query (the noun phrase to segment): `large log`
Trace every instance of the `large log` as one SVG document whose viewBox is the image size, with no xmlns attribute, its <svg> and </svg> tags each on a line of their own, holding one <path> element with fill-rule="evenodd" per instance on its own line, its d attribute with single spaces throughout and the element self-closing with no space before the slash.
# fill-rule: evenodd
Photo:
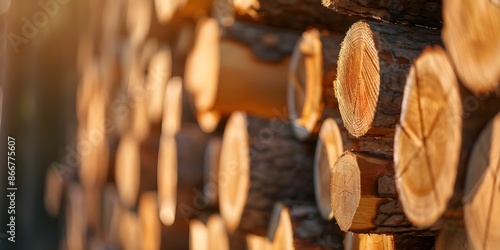
<svg viewBox="0 0 500 250">
<path fill-rule="evenodd" d="M 470 244 L 473 249 L 496 249 L 500 244 L 500 223 L 496 218 L 500 213 L 500 197 L 499 189 L 500 183 L 498 179 L 500 175 L 500 114 L 497 114 L 493 120 L 484 128 L 473 148 L 469 161 L 464 193 L 464 219 Z"/>
<path fill-rule="evenodd" d="M 500 81 L 500 69 L 496 65 L 500 64 L 500 21 L 500 10 L 498 1 L 486 0 L 475 1 L 445 0 L 443 3 L 443 14 L 444 24 L 442 32 L 442 36 L 448 53 L 457 71 L 457 75 L 470 90 L 476 94 L 490 92 L 498 88 Z"/>
<path fill-rule="evenodd" d="M 441 27 L 442 23 L 441 8 L 441 1 L 437 0 L 424 0 L 414 1 L 410 0 L 394 1 L 384 1 L 370 0 L 366 1 L 356 0 L 352 1 L 346 0 L 322 0 L 323 5 L 328 8 L 332 9 L 341 14 L 356 15 L 391 22 L 432 27 Z"/>
<path fill-rule="evenodd" d="M 412 62 L 427 44 L 436 44 L 440 43 L 438 30 L 381 23 L 360 21 L 352 25 L 343 41 L 338 60 L 337 77 L 334 83 L 335 94 L 338 100 L 341 115 L 345 126 L 351 134 L 357 137 L 367 134 L 372 135 L 392 134 L 399 117 L 403 91 L 407 75 Z"/>
<path fill-rule="evenodd" d="M 285 250 L 292 249 L 343 249 L 343 239 L 344 235 L 337 226 L 322 219 L 317 209 L 314 204 L 299 202 L 285 201 L 284 203 L 280 202 L 275 204 L 269 225 L 268 232 L 268 239 L 272 244 L 272 249 L 281 249 Z"/>
<path fill-rule="evenodd" d="M 272 55 L 278 53 L 278 57 L 274 61 L 264 60 L 256 57 L 249 46 L 228 38 L 220 38 L 221 32 L 218 27 L 215 19 L 203 19 L 198 22 L 197 33 L 194 47 L 188 57 L 185 74 L 186 88 L 194 98 L 195 106 L 199 117 L 207 116 L 212 117 L 211 121 L 218 120 L 223 115 L 228 116 L 232 112 L 238 110 L 245 111 L 252 114 L 270 118 L 275 116 L 286 107 L 286 80 L 289 58 L 276 46 L 282 42 L 290 43 L 289 36 L 283 36 L 272 34 L 277 30 L 260 27 L 260 31 L 251 33 L 255 43 L 250 45 L 264 55 Z M 205 131 L 210 132 L 214 130 L 217 123 L 205 124 L 199 118 L 198 121 Z M 207 60 L 212 63 L 207 64 Z"/>
<path fill-rule="evenodd" d="M 412 225 L 405 216 L 396 191 L 394 171 L 391 157 L 386 154 L 377 154 L 345 151 L 336 162 L 331 172 L 331 204 L 333 214 L 338 224 L 343 231 L 349 231 L 359 233 L 398 234 L 432 235 L 434 233 L 426 229 L 422 230 Z"/>
<path fill-rule="evenodd" d="M 324 219 L 331 220 L 333 216 L 331 205 L 331 199 L 330 186 L 331 178 L 330 173 L 333 168 L 336 161 L 345 150 L 370 151 L 391 151 L 393 147 L 393 138 L 389 137 L 377 138 L 366 137 L 356 138 L 348 134 L 346 130 L 339 125 L 337 121 L 331 118 L 327 118 L 322 124 L 320 130 L 315 150 L 314 171 L 314 183 L 316 202 L 319 210 Z"/>
<path fill-rule="evenodd" d="M 305 30 L 310 27 L 314 27 L 320 29 L 325 29 L 340 32 L 346 32 L 351 24 L 360 19 L 356 17 L 339 14 L 332 10 L 323 7 L 319 0 L 311 0 L 290 2 L 286 0 L 280 0 L 276 1 L 270 0 L 249 1 L 233 0 L 232 2 L 238 13 L 236 19 L 242 19 L 277 27 L 281 27 Z"/>
<path fill-rule="evenodd" d="M 413 224 L 423 227 L 435 224 L 441 217 L 462 219 L 461 203 L 465 179 L 466 167 L 473 143 L 486 123 L 500 110 L 500 102 L 496 96 L 484 97 L 477 97 L 467 90 L 459 85 L 454 73 L 452 66 L 440 47 L 426 49 L 421 56 L 415 62 L 408 77 L 404 95 L 400 125 L 396 128 L 394 152 L 395 171 L 397 176 L 396 182 L 403 207 L 406 215 Z"/>
<path fill-rule="evenodd" d="M 318 134 L 321 122 L 328 117 L 338 116 L 339 114 L 337 103 L 333 92 L 332 83 L 336 76 L 337 68 L 337 60 L 343 35 L 337 33 L 321 34 L 314 28 L 303 33 L 301 38 L 296 45 L 291 58 L 290 67 L 288 77 L 288 88 L 287 92 L 288 110 L 293 126 L 295 135 L 302 140 Z"/>
<path fill-rule="evenodd" d="M 272 208 L 275 202 L 284 199 L 307 200 L 313 199 L 312 158 L 312 145 L 301 143 L 295 139 L 289 123 L 274 119 L 268 120 L 250 116 L 240 112 L 235 112 L 229 119 L 225 129 L 222 144 L 219 174 L 219 205 L 222 216 L 225 220 L 230 231 L 238 231 L 260 235 L 265 235 Z"/>
</svg>

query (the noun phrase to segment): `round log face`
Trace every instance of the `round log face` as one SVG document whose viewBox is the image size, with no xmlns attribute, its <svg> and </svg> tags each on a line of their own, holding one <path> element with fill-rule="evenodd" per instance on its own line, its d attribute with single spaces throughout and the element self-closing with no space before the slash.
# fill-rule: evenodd
<svg viewBox="0 0 500 250">
<path fill-rule="evenodd" d="M 397 189 L 406 215 L 414 225 L 423 227 L 430 226 L 440 217 L 445 210 L 449 200 L 453 193 L 460 152 L 462 124 L 461 115 L 462 110 L 457 81 L 452 68 L 446 57 L 445 52 L 439 47 L 425 49 L 423 54 L 414 63 L 408 76 L 404 94 L 401 118 L 395 134 L 394 157 Z"/>
<path fill-rule="evenodd" d="M 175 138 L 171 136 L 163 136 L 160 140 L 158 163 L 158 176 L 157 176 L 160 217 L 163 224 L 167 225 L 172 225 L 175 219 L 177 199 L 177 179 L 178 175 L 177 167 L 178 163 L 177 156 L 177 148 Z"/>
<path fill-rule="evenodd" d="M 129 135 L 125 135 L 121 140 L 118 147 L 116 157 L 115 178 L 118 191 L 121 200 L 128 206 L 133 207 L 136 203 L 139 190 L 140 180 L 140 154 L 139 143 L 135 139 L 135 138 Z"/>
<path fill-rule="evenodd" d="M 375 111 L 380 90 L 379 59 L 378 54 L 370 27 L 367 23 L 361 21 L 352 25 L 345 37 L 340 50 L 338 64 L 337 78 L 334 83 L 335 94 L 339 104 L 340 112 L 346 128 L 353 135 L 357 137 L 364 135 L 370 128 L 375 115 Z"/>
<path fill-rule="evenodd" d="M 154 0 L 156 13 L 156 16 L 158 20 L 161 24 L 167 24 L 172 18 L 174 14 L 178 8 L 179 4 L 183 2 L 184 1 L 174 0 Z"/>
<path fill-rule="evenodd" d="M 483 93 L 490 92 L 499 86 L 500 78 L 500 55 L 500 7 L 491 0 L 481 0 L 477 1 L 469 0 L 465 1 L 459 0 L 449 0 L 443 2 L 443 23 L 442 38 L 457 70 L 457 74 L 466 86 L 472 91 L 476 93 Z"/>
<path fill-rule="evenodd" d="M 320 130 L 315 152 L 314 171 L 314 179 L 316 202 L 320 213 L 323 218 L 330 221 L 333 217 L 333 214 L 331 206 L 330 181 L 331 172 L 335 163 L 342 153 L 343 149 L 343 143 L 339 128 L 335 120 L 329 118 L 323 122 Z"/>
<path fill-rule="evenodd" d="M 497 115 L 491 123 L 484 129 L 474 147 L 469 163 L 467 177 L 465 185 L 464 210 L 464 215 L 469 241 L 474 249 L 496 249 L 500 244 L 500 222 L 497 217 L 500 213 L 500 177 L 500 115 Z"/>
<path fill-rule="evenodd" d="M 163 101 L 163 105 L 162 110 L 157 111 L 161 113 L 163 109 L 162 128 L 162 135 L 173 135 L 179 131 L 181 126 L 182 114 L 182 79 L 179 77 L 174 77 L 167 81 Z"/>
<path fill-rule="evenodd" d="M 147 80 L 145 88 L 147 92 L 147 106 L 148 116 L 150 123 L 156 124 L 161 122 L 164 103 L 165 85 L 166 87 L 167 82 L 171 75 L 171 54 L 169 48 L 165 48 L 159 50 L 153 55 L 149 64 L 148 71 Z M 182 88 L 180 86 L 176 88 Z M 177 85 L 181 85 L 180 83 Z"/>
<path fill-rule="evenodd" d="M 316 29 L 305 31 L 296 46 L 292 55 L 288 80 L 288 92 L 287 97 L 289 114 L 293 123 L 294 132 L 298 139 L 304 140 L 308 138 L 321 116 L 322 110 L 322 87 L 323 69 L 322 46 L 319 33 Z"/>
<path fill-rule="evenodd" d="M 136 45 L 140 44 L 145 40 L 147 36 L 151 26 L 151 22 L 153 11 L 152 1 L 148 0 L 128 0 L 127 13 L 127 28 L 130 38 L 131 42 Z"/>
<path fill-rule="evenodd" d="M 208 235 L 208 231 L 207 227 L 203 223 L 196 219 L 194 219 L 190 221 L 189 226 L 189 245 L 191 250 L 209 250 L 208 245 L 209 240 Z"/>
<path fill-rule="evenodd" d="M 221 150 L 221 156 L 219 170 L 219 193 L 220 209 L 221 215 L 225 220 L 230 231 L 234 231 L 238 227 L 247 197 L 250 178 L 250 159 L 248 143 L 249 141 L 247 130 L 246 114 L 240 112 L 236 112 L 231 115 L 228 121 L 224 132 Z"/>
<path fill-rule="evenodd" d="M 208 220 L 207 224 L 209 244 L 209 250 L 229 250 L 229 241 L 227 229 L 223 219 L 218 215 L 212 215 Z"/>
<path fill-rule="evenodd" d="M 345 152 L 336 162 L 331 172 L 331 205 L 333 214 L 341 230 L 348 231 L 352 223 L 360 201 L 361 195 L 361 186 L 360 171 L 357 162 L 356 157 L 349 152 Z"/>
<path fill-rule="evenodd" d="M 142 245 L 141 249 L 161 249 L 161 223 L 158 217 L 158 209 L 157 196 L 156 192 L 148 192 L 142 194 L 139 201 L 139 209 L 138 214 L 140 219 L 141 227 L 142 240 L 141 241 Z"/>
</svg>

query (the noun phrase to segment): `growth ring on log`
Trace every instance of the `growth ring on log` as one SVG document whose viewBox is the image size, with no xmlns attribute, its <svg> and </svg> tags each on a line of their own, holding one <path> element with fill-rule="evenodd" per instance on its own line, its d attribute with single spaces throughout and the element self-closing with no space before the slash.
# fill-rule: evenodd
<svg viewBox="0 0 500 250">
<path fill-rule="evenodd" d="M 322 85 L 323 69 L 322 46 L 318 30 L 309 30 L 304 32 L 301 38 L 296 45 L 290 63 L 290 67 L 288 79 L 287 99 L 290 118 L 293 123 L 293 129 L 296 136 L 301 140 L 308 138 L 315 127 L 322 114 Z"/>
<path fill-rule="evenodd" d="M 334 83 L 335 93 L 339 103 L 339 107 L 343 121 L 346 127 L 351 134 L 357 137 L 363 135 L 370 129 L 375 113 L 380 87 L 380 78 L 379 73 L 380 69 L 378 56 L 378 52 L 375 45 L 370 27 L 366 22 L 357 22 L 351 26 L 345 37 L 340 50 L 337 70 L 337 78 Z"/>
<path fill-rule="evenodd" d="M 467 176 L 465 184 L 464 207 L 464 218 L 470 245 L 475 249 L 494 249 L 500 246 L 500 221 L 497 216 L 500 215 L 500 114 L 497 114 L 495 118 L 488 124 L 481 134 L 474 147 L 469 160 Z"/>
<path fill-rule="evenodd" d="M 396 184 L 398 188 L 399 198 L 402 203 L 406 216 L 414 225 L 422 227 L 430 226 L 439 219 L 445 210 L 449 200 L 453 194 L 459 160 L 461 140 L 462 122 L 461 116 L 462 108 L 457 80 L 452 67 L 448 61 L 444 51 L 439 47 L 425 49 L 421 56 L 415 60 L 408 77 L 404 93 L 400 122 L 395 131 L 394 157 L 396 178 Z"/>
<path fill-rule="evenodd" d="M 249 138 L 247 131 L 246 115 L 241 112 L 236 112 L 231 115 L 226 125 L 222 142 L 219 171 L 219 204 L 221 215 L 225 220 L 230 231 L 234 231 L 238 227 L 247 197 L 240 194 L 248 194 L 250 169 L 250 159 L 248 142 Z M 225 183 L 220 183 L 224 177 Z M 225 190 L 221 192 L 222 188 Z"/>
<path fill-rule="evenodd" d="M 324 121 L 321 127 L 315 151 L 314 166 L 314 181 L 316 201 L 319 211 L 322 217 L 327 220 L 331 220 L 333 218 L 333 214 L 331 206 L 331 196 L 330 192 L 331 172 L 335 163 L 342 153 L 343 151 L 343 143 L 340 131 L 335 120 L 329 118 Z"/>
</svg>

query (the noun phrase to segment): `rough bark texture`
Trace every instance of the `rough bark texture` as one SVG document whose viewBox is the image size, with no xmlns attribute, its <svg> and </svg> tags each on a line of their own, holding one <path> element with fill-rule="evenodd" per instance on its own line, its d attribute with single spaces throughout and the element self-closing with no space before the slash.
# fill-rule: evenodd
<svg viewBox="0 0 500 250">
<path fill-rule="evenodd" d="M 306 28 L 313 27 L 321 29 L 326 29 L 334 31 L 345 32 L 351 24 L 358 20 L 360 18 L 351 16 L 339 14 L 332 10 L 325 8 L 319 0 L 292 1 L 282 0 L 259 0 L 260 7 L 256 8 L 256 7 L 249 8 L 248 14 L 252 14 L 252 16 L 246 15 L 237 15 L 235 19 L 243 19 L 278 27 L 284 27 L 305 30 Z"/>
<path fill-rule="evenodd" d="M 385 154 L 377 154 L 347 151 L 337 160 L 331 174 L 332 206 L 333 213 L 340 227 L 344 231 L 350 231 L 358 233 L 401 234 L 431 235 L 434 233 L 426 229 L 422 230 L 412 225 L 405 216 L 399 201 L 394 180 L 394 171 L 392 165 L 392 159 Z"/>
<path fill-rule="evenodd" d="M 270 120 L 247 116 L 240 113 L 235 113 L 227 124 L 231 124 L 231 119 L 245 120 L 245 126 L 240 133 L 248 133 L 248 141 L 240 142 L 234 142 L 234 145 L 242 145 L 237 143 L 244 143 L 247 150 L 249 165 L 248 173 L 244 173 L 249 179 L 248 193 L 239 193 L 234 195 L 247 197 L 244 201 L 244 207 L 239 220 L 235 228 L 244 233 L 252 233 L 258 235 L 266 235 L 267 227 L 274 203 L 280 200 L 290 199 L 297 200 L 314 200 L 312 171 L 313 159 L 313 145 L 301 143 L 295 139 L 289 123 L 275 118 Z M 225 159 L 224 152 L 227 148 L 224 137 L 221 159 L 221 171 L 226 173 L 230 167 L 227 163 L 230 159 Z M 219 179 L 219 190 L 226 190 L 222 183 L 228 180 Z M 226 194 L 220 192 L 220 199 Z M 221 211 L 223 216 L 225 211 L 222 207 Z M 219 174 L 219 178 L 224 177 Z"/>
<path fill-rule="evenodd" d="M 328 8 L 332 9 L 341 14 L 355 15 L 383 20 L 384 21 L 423 26 L 434 27 L 441 27 L 442 23 L 441 8 L 441 1 L 437 0 L 422 0 L 414 1 L 410 0 L 394 1 L 387 1 L 367 0 L 369 1 L 356 0 L 352 1 L 348 0 L 322 0 L 323 5 Z"/>
<path fill-rule="evenodd" d="M 351 27 L 344 40 L 339 55 L 337 79 L 334 83 L 335 92 L 344 124 L 350 133 L 357 137 L 367 134 L 372 135 L 383 135 L 393 133 L 400 114 L 403 91 L 408 73 L 412 62 L 427 44 L 440 44 L 439 31 L 422 28 L 371 22 L 358 22 Z"/>
</svg>

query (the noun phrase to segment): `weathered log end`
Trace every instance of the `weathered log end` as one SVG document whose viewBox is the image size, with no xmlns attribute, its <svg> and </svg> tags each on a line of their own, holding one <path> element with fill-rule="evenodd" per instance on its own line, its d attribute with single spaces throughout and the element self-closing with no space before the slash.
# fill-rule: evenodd
<svg viewBox="0 0 500 250">
<path fill-rule="evenodd" d="M 333 214 L 331 204 L 331 196 L 330 192 L 331 172 L 335 163 L 342 153 L 343 151 L 343 143 L 339 128 L 335 120 L 329 118 L 323 122 L 320 130 L 315 152 L 314 171 L 314 186 L 317 206 L 322 217 L 327 220 L 331 220 L 333 218 Z"/>
<path fill-rule="evenodd" d="M 408 219 L 414 224 L 421 227 L 430 226 L 439 219 L 447 207 L 448 201 L 453 194 L 460 153 L 462 122 L 461 114 L 462 110 L 458 84 L 451 65 L 448 60 L 444 51 L 439 47 L 427 48 L 415 62 L 410 71 L 404 93 L 400 124 L 396 129 L 394 149 L 394 157 L 396 177 L 396 183 L 399 190 L 399 196 Z"/>
</svg>

